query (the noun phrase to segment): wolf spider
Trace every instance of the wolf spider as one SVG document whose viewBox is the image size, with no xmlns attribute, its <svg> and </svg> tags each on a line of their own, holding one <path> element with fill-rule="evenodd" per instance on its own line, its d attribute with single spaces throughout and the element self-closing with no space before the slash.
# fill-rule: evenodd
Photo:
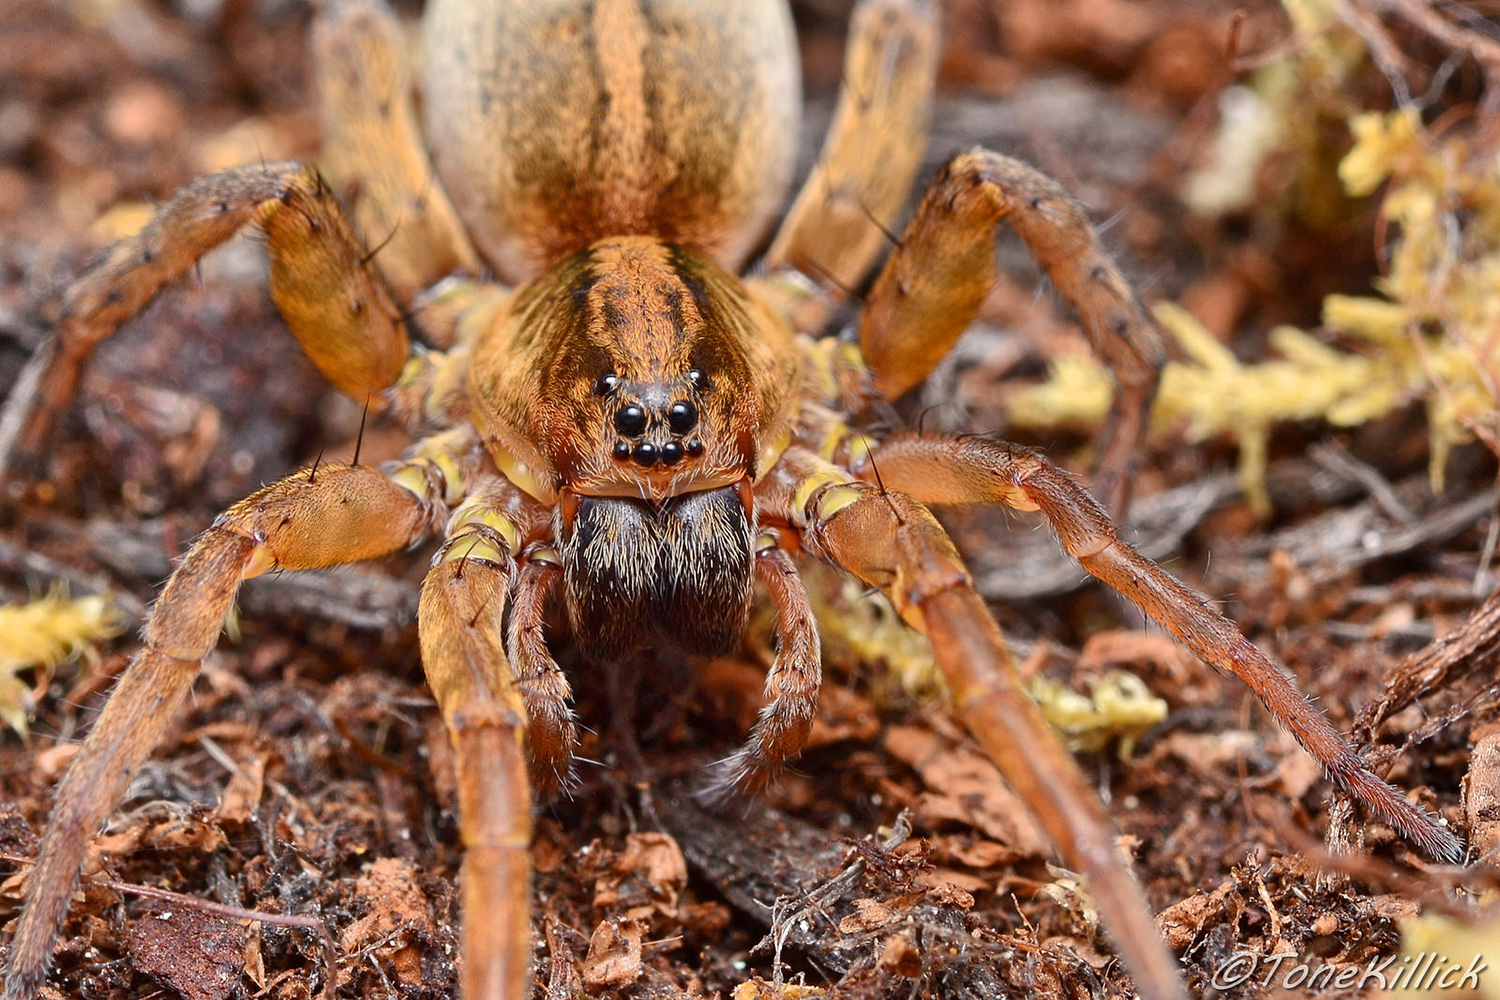
<svg viewBox="0 0 1500 1000">
<path fill-rule="evenodd" d="M 1106 508 L 1039 453 L 982 437 L 870 431 L 860 416 L 921 382 L 968 324 L 993 281 L 995 229 L 1004 221 L 1021 234 L 1114 368 L 1120 392 L 1100 466 L 1101 495 L 1118 511 L 1163 352 L 1157 331 L 1071 198 L 1035 169 L 981 148 L 956 155 L 932 182 L 871 285 L 854 339 L 821 335 L 843 293 L 873 269 L 921 160 L 937 49 L 932 13 L 921 0 L 868 0 L 856 13 L 840 102 L 820 162 L 752 273 L 740 274 L 773 219 L 791 173 L 800 101 L 790 16 L 778 1 L 734 5 L 433 1 L 426 14 L 425 139 L 418 134 L 398 26 L 379 0 L 330 0 L 316 25 L 330 176 L 359 195 L 347 217 L 317 172 L 293 162 L 240 167 L 193 182 L 68 290 L 61 319 L 0 417 L 0 464 L 38 452 L 93 348 L 214 246 L 249 224 L 265 234 L 273 300 L 312 361 L 336 387 L 410 429 L 420 440 L 387 467 L 324 463 L 262 488 L 231 507 L 195 542 L 165 586 L 138 651 L 61 785 L 13 942 L 5 998 L 29 999 L 41 983 L 90 839 L 189 691 L 243 580 L 272 569 L 307 569 L 371 558 L 441 537 L 419 601 L 421 659 L 455 747 L 462 862 L 462 993 L 471 1000 L 521 1000 L 530 984 L 529 866 L 532 802 L 566 782 L 576 737 L 568 680 L 548 651 L 544 606 L 558 590 L 583 657 L 604 663 L 664 641 L 705 656 L 737 645 L 758 580 L 777 609 L 778 651 L 766 681 L 767 702 L 744 749 L 716 772 L 720 790 L 757 792 L 800 752 L 813 721 L 820 679 L 819 636 L 795 560 L 824 560 L 887 594 L 905 621 L 929 636 L 958 716 L 1030 807 L 1066 862 L 1087 875 L 1091 894 L 1143 996 L 1183 996 L 1183 987 L 1097 797 L 1025 693 L 995 622 L 929 504 L 996 504 L 1043 513 L 1067 552 L 1214 666 L 1236 672 L 1348 793 L 1434 858 L 1459 859 L 1459 840 L 1379 778 L 1259 650 L 1183 585 L 1120 539 Z M 443 278 L 490 268 L 503 282 Z"/>
</svg>

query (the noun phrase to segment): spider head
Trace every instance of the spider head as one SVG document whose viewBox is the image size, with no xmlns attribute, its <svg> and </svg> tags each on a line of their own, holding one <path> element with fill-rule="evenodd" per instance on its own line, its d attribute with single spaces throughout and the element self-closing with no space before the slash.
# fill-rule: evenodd
<svg viewBox="0 0 1500 1000">
<path fill-rule="evenodd" d="M 516 291 L 507 313 L 475 343 L 469 375 L 476 422 L 496 463 L 513 482 L 556 507 L 556 538 L 563 555 L 567 607 L 579 645 L 590 658 L 609 661 L 640 645 L 666 639 L 695 653 L 721 653 L 734 646 L 748 615 L 755 520 L 750 485 L 784 448 L 795 405 L 798 355 L 785 322 L 756 300 L 740 280 L 690 250 L 651 238 L 634 237 L 597 242 Z"/>
<path fill-rule="evenodd" d="M 477 421 L 498 464 L 508 475 L 547 500 L 564 491 L 590 497 L 635 497 L 659 503 L 673 496 L 753 481 L 784 444 L 797 374 L 786 325 L 756 301 L 737 278 L 686 248 L 644 237 L 604 240 L 565 260 L 518 291 L 503 324 L 476 344 L 471 373 Z"/>
</svg>

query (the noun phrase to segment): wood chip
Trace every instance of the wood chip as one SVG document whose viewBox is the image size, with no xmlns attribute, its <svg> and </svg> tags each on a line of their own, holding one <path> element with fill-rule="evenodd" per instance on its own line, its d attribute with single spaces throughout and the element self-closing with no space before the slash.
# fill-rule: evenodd
<svg viewBox="0 0 1500 1000">
<path fill-rule="evenodd" d="M 1474 748 L 1469 769 L 1464 782 L 1464 797 L 1466 816 L 1470 831 L 1470 843 L 1476 857 L 1492 867 L 1500 866 L 1500 819 L 1500 733 L 1493 733 L 1481 738 Z"/>
<path fill-rule="evenodd" d="M 929 730 L 897 725 L 887 730 L 883 745 L 893 756 L 913 767 L 933 794 L 920 798 L 915 810 L 922 819 L 961 821 L 1026 856 L 1050 856 L 1051 848 L 1031 818 L 1030 811 L 1003 780 L 997 768 L 972 747 L 951 745 Z"/>
<path fill-rule="evenodd" d="M 152 905 L 136 920 L 131 929 L 130 950 L 136 969 L 150 976 L 163 986 L 174 990 L 186 1000 L 225 1000 L 236 988 L 245 953 L 247 928 L 239 922 L 214 914 L 181 908 L 171 908 Z"/>
<path fill-rule="evenodd" d="M 407 860 L 396 858 L 382 858 L 369 866 L 356 885 L 356 899 L 364 904 L 364 915 L 344 929 L 339 938 L 340 952 L 346 956 L 369 952 L 381 963 L 386 975 L 405 985 L 415 987 L 424 981 L 421 938 L 430 935 L 433 929 L 430 903 L 417 882 L 415 869 Z"/>
<path fill-rule="evenodd" d="M 637 921 L 612 918 L 600 922 L 591 938 L 588 952 L 582 964 L 582 973 L 585 984 L 594 989 L 623 987 L 635 981 L 642 973 L 642 948 L 643 926 Z"/>
</svg>

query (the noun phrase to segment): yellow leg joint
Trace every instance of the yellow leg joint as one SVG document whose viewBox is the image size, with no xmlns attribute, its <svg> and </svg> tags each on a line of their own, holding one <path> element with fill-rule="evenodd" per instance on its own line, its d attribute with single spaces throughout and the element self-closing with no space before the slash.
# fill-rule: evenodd
<svg viewBox="0 0 1500 1000">
<path fill-rule="evenodd" d="M 852 484 L 832 486 L 818 497 L 814 514 L 817 520 L 826 521 L 839 511 L 863 498 L 865 494 L 861 486 Z"/>
<path fill-rule="evenodd" d="M 561 556 L 553 547 L 544 545 L 534 545 L 525 555 L 532 562 L 545 565 L 561 567 L 563 563 Z"/>
<path fill-rule="evenodd" d="M 504 544 L 497 544 L 492 540 L 494 536 L 486 532 L 471 531 L 465 534 L 453 536 L 441 551 L 436 561 L 440 563 L 444 562 L 474 559 L 503 564 L 509 559 L 509 550 Z"/>
<path fill-rule="evenodd" d="M 878 443 L 866 434 L 851 434 L 847 440 L 847 464 L 849 468 L 860 472 Z"/>
<path fill-rule="evenodd" d="M 247 580 L 261 575 L 276 568 L 277 564 L 275 556 L 267 546 L 261 545 L 255 548 L 240 577 Z"/>
<path fill-rule="evenodd" d="M 440 561 L 474 558 L 503 562 L 520 549 L 520 530 L 509 518 L 494 510 L 475 504 L 462 506 L 455 514 L 449 525 L 449 541 L 440 557 Z"/>
<path fill-rule="evenodd" d="M 403 465 L 388 477 L 395 483 L 413 493 L 416 497 L 424 502 L 428 500 L 431 484 L 427 474 L 421 464 L 414 462 L 410 462 Z"/>
<path fill-rule="evenodd" d="M 444 502 L 450 506 L 460 501 L 465 494 L 466 485 L 462 471 L 454 455 L 447 453 L 440 453 L 430 458 L 433 463 L 443 475 L 445 484 L 445 491 Z"/>
<path fill-rule="evenodd" d="M 851 480 L 845 472 L 830 469 L 814 472 L 805 477 L 797 486 L 792 496 L 792 514 L 794 526 L 802 529 L 812 520 L 813 512 L 808 509 L 814 495 L 823 487 L 845 487 Z M 823 516 L 821 509 L 816 514 Z"/>
</svg>

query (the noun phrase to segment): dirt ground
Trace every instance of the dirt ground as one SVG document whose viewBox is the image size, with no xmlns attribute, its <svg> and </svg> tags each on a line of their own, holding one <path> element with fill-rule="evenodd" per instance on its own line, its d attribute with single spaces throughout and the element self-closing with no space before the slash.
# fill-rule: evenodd
<svg viewBox="0 0 1500 1000">
<path fill-rule="evenodd" d="M 653 663 L 629 707 L 608 677 L 574 671 L 585 740 L 578 787 L 540 809 L 534 850 L 538 985 L 549 996 L 727 996 L 759 976 L 850 996 L 1102 997 L 1132 994 L 1087 897 L 928 686 L 891 680 L 924 655 L 873 609 L 826 583 L 828 672 L 814 744 L 782 786 L 728 819 L 699 811 L 692 783 L 744 738 L 759 703 L 764 640 L 716 664 Z M 343 997 L 449 997 L 456 989 L 458 851 L 448 744 L 420 674 L 413 618 L 426 551 L 347 571 L 254 581 L 241 595 L 240 634 L 209 657 L 190 703 L 114 815 L 71 910 L 47 997 L 309 997 L 327 985 L 326 943 L 310 930 L 236 919 L 129 891 L 136 884 L 327 925 Z M 1220 605 L 1347 732 L 1357 721 L 1385 775 L 1486 853 L 1496 837 L 1496 661 L 1494 457 L 1477 443 L 1457 448 L 1434 495 L 1422 407 L 1415 403 L 1351 431 L 1309 421 L 1277 428 L 1270 445 L 1271 517 L 1257 517 L 1233 486 L 1233 445 L 1161 434 L 1141 461 L 1130 531 L 1143 547 Z M 1399 921 L 1425 911 L 1471 921 L 1494 870 L 1434 867 L 1383 827 L 1338 804 L 1318 769 L 1234 678 L 1221 677 L 1090 584 L 1031 518 L 978 512 L 947 520 L 1029 670 L 1083 691 L 1112 669 L 1130 669 L 1168 709 L 1125 756 L 1116 743 L 1083 755 L 1195 995 L 1259 996 L 1267 977 L 1223 978 L 1234 956 L 1292 953 L 1313 966 L 1362 967 L 1400 952 Z M 226 503 L 318 456 L 351 455 L 360 410 L 323 384 L 268 305 L 259 246 L 243 238 L 213 256 L 99 351 L 41 475 L 0 483 L 0 601 L 21 601 L 64 579 L 74 594 L 113 592 L 128 626 L 91 671 L 62 667 L 38 700 L 29 738 L 0 737 L 0 851 L 16 873 L 0 884 L 0 922 L 12 922 L 58 778 L 134 646 L 133 634 L 173 560 Z M 1081 195 L 1145 297 L 1183 302 L 1244 359 L 1260 358 L 1274 323 L 1316 327 L 1325 293 L 1367 293 L 1380 265 L 1368 206 L 1325 228 L 1194 217 L 1176 184 L 1212 143 L 1218 96 L 1256 57 L 1286 46 L 1290 31 L 1278 5 L 1210 3 L 1097 0 L 949 0 L 941 93 L 927 170 L 973 142 L 1028 157 Z M 94 252 L 193 177 L 236 163 L 317 156 L 319 133 L 303 48 L 311 11 L 300 1 L 0 0 L 0 394 L 44 335 L 62 290 Z M 995 431 L 1013 384 L 1039 378 L 1052 351 L 1077 349 L 1078 333 L 1017 248 L 1004 244 L 1004 274 L 977 330 L 901 414 L 959 431 Z M 797 7 L 808 84 L 804 166 L 830 113 L 848 4 L 822 0 Z M 1086 475 L 1090 434 L 1061 431 L 1021 438 Z M 370 428 L 365 455 L 388 458 L 405 443 L 395 429 Z"/>
</svg>

